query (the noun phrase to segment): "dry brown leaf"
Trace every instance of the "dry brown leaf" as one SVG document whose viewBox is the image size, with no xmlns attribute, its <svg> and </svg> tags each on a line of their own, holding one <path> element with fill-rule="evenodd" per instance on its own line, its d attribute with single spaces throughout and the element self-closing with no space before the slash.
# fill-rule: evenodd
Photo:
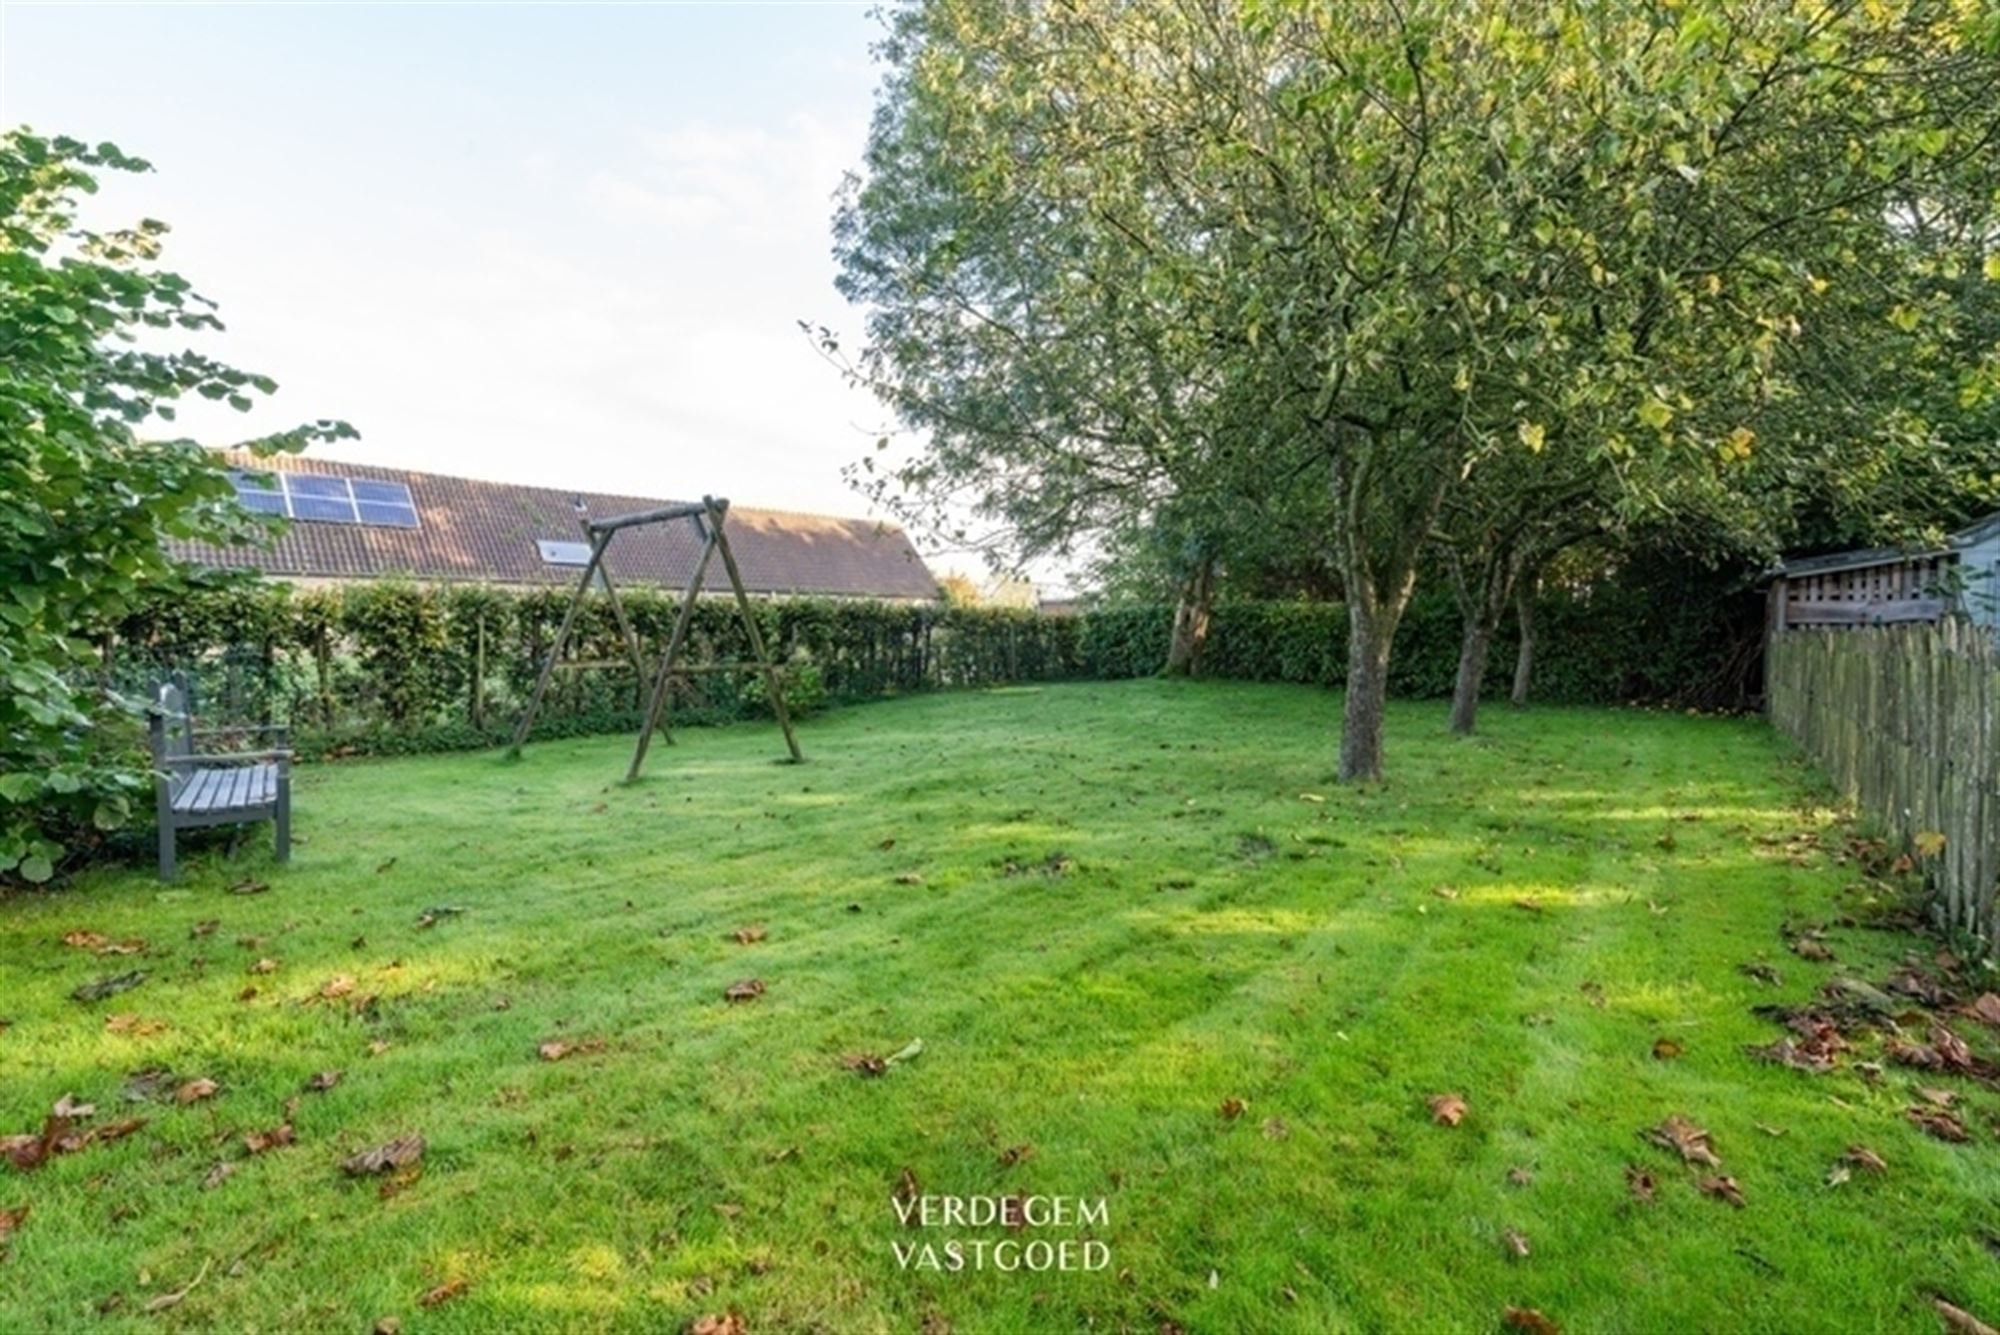
<svg viewBox="0 0 2000 1335">
<path fill-rule="evenodd" d="M 1912 842 L 1913 848 L 1918 857 L 1927 859 L 1939 856 L 1944 850 L 1947 844 L 1947 835 L 1938 831 L 1921 831 L 1913 836 Z"/>
<path fill-rule="evenodd" d="M 62 943 L 70 947 L 95 952 L 109 943 L 108 938 L 99 933 L 80 930 L 75 930 L 65 934 L 62 938 Z"/>
<path fill-rule="evenodd" d="M 317 994 L 320 999 L 331 1000 L 338 999 L 352 993 L 356 984 L 352 977 L 341 975 L 335 977 L 324 984 Z"/>
<path fill-rule="evenodd" d="M 894 879 L 895 884 L 905 886 L 919 886 L 923 884 L 923 879 L 920 873 L 909 872 L 897 875 Z"/>
<path fill-rule="evenodd" d="M 1502 1237 L 1507 1252 L 1514 1258 L 1525 1259 L 1530 1255 L 1530 1244 L 1524 1234 L 1511 1227 L 1504 1230 Z"/>
<path fill-rule="evenodd" d="M 18 1231 L 30 1211 L 31 1206 L 23 1205 L 16 1207 L 0 1210 L 0 1252 L 4 1252 L 6 1244 L 11 1235 Z"/>
<path fill-rule="evenodd" d="M 468 1289 L 468 1281 L 461 1277 L 455 1277 L 436 1286 L 424 1294 L 419 1300 L 421 1307 L 434 1308 L 463 1294 Z"/>
<path fill-rule="evenodd" d="M 1247 1111 L 1248 1105 L 1244 1100 L 1238 1097 L 1232 1096 L 1224 1099 L 1218 1109 L 1219 1116 L 1224 1120 L 1235 1120 L 1243 1115 Z"/>
<path fill-rule="evenodd" d="M 1647 1138 L 1658 1146 L 1678 1152 L 1684 1162 L 1697 1163 L 1719 1168 L 1722 1164 L 1709 1142 L 1709 1133 L 1679 1114 L 1674 1114 L 1665 1119 L 1659 1126 L 1646 1133 Z"/>
<path fill-rule="evenodd" d="M 1510 1185 L 1518 1187 L 1525 1187 L 1532 1184 L 1534 1180 L 1534 1172 L 1526 1166 L 1517 1166 L 1509 1169 L 1506 1175 L 1506 1180 Z"/>
<path fill-rule="evenodd" d="M 1963 1009 L 1968 1016 L 1988 1025 L 2000 1027 L 2000 994 L 1985 992 Z"/>
<path fill-rule="evenodd" d="M 906 1165 L 901 1171 L 892 1197 L 907 1214 L 908 1219 L 914 1222 L 916 1217 L 913 1208 L 921 1197 L 922 1192 L 920 1184 L 912 1169 Z"/>
<path fill-rule="evenodd" d="M 1791 941 L 1790 948 L 1794 954 L 1803 959 L 1814 962 L 1829 962 L 1835 959 L 1833 952 L 1818 938 L 1811 936 L 1801 936 Z"/>
<path fill-rule="evenodd" d="M 236 1164 L 226 1161 L 218 1161 L 204 1178 L 201 1184 L 201 1190 L 208 1191 L 217 1189 L 236 1172 Z"/>
<path fill-rule="evenodd" d="M 1700 1191 L 1726 1201 L 1736 1208 L 1743 1208 L 1746 1203 L 1739 1185 L 1733 1177 L 1722 1175 L 1708 1175 L 1701 1178 L 1698 1184 Z"/>
<path fill-rule="evenodd" d="M 394 1316 L 385 1316 L 378 1319 L 372 1328 L 372 1335 L 402 1335 L 403 1326 L 401 1320 Z"/>
<path fill-rule="evenodd" d="M 263 957 L 250 966 L 248 972 L 254 975 L 265 975 L 275 972 L 278 967 L 277 961 L 269 957 Z"/>
<path fill-rule="evenodd" d="M 1655 1040 L 1652 1049 L 1652 1054 L 1656 1060 L 1674 1060 L 1683 1055 L 1684 1049 L 1682 1044 L 1672 1038 L 1662 1037 Z"/>
<path fill-rule="evenodd" d="M 66 1093 L 52 1106 L 52 1111 L 56 1116 L 72 1119 L 81 1119 L 93 1116 L 96 1111 L 95 1105 L 76 1101 L 72 1095 Z"/>
<path fill-rule="evenodd" d="M 1007 1148 L 1000 1153 L 996 1162 L 1003 1168 L 1013 1167 L 1031 1157 L 1033 1153 L 1033 1146 L 1028 1143 L 1021 1143 Z"/>
<path fill-rule="evenodd" d="M 571 1054 L 599 1052 L 607 1046 L 606 1040 L 600 1037 L 588 1037 L 574 1040 L 549 1040 L 538 1046 L 537 1053 L 543 1060 L 553 1062 L 562 1060 Z"/>
<path fill-rule="evenodd" d="M 198 938 L 212 935 L 219 927 L 219 920 L 203 920 L 193 925 L 190 929 L 190 938 Z"/>
<path fill-rule="evenodd" d="M 1905 1114 L 1917 1127 L 1936 1138 L 1954 1143 L 1965 1143 L 1971 1138 L 1964 1125 L 1957 1116 L 1941 1109 L 1918 1107 L 1910 1107 Z"/>
<path fill-rule="evenodd" d="M 1949 1331 L 1956 1335 L 2000 1335 L 1996 1330 L 1969 1312 L 1940 1297 L 1933 1297 L 1933 1305 Z"/>
<path fill-rule="evenodd" d="M 1434 1122 L 1440 1125 L 1456 1127 L 1461 1123 L 1468 1110 L 1466 1102 L 1462 1096 L 1456 1093 L 1443 1093 L 1430 1096 L 1427 1100 Z"/>
<path fill-rule="evenodd" d="M 1649 1172 L 1637 1165 L 1629 1164 L 1625 1168 L 1625 1177 L 1630 1194 L 1642 1203 L 1651 1203 L 1655 1198 L 1658 1183 Z"/>
<path fill-rule="evenodd" d="M 219 1085 L 212 1079 L 201 1077 L 184 1083 L 176 1090 L 175 1099 L 177 1103 L 185 1105 L 211 1098 L 219 1092 Z"/>
<path fill-rule="evenodd" d="M 311 1092 L 326 1092 L 338 1085 L 343 1078 L 344 1072 L 337 1069 L 318 1072 L 304 1084 L 304 1089 Z"/>
<path fill-rule="evenodd" d="M 244 1134 L 244 1142 L 247 1152 L 253 1156 L 278 1148 L 293 1145 L 296 1139 L 294 1128 L 291 1123 L 287 1122 L 266 1131 L 252 1131 Z"/>
<path fill-rule="evenodd" d="M 766 937 L 766 928 L 761 925 L 752 925 L 737 929 L 732 935 L 734 940 L 739 944 L 746 945 L 754 944 L 763 941 Z"/>
<path fill-rule="evenodd" d="M 1503 1311 L 1503 1320 L 1508 1326 L 1532 1335 L 1560 1335 L 1560 1327 L 1538 1309 L 1507 1306 Z"/>
<path fill-rule="evenodd" d="M 687 1335 L 747 1335 L 748 1328 L 741 1314 L 733 1309 L 727 1312 L 718 1314 L 706 1314 L 694 1319 L 687 1327 Z"/>
<path fill-rule="evenodd" d="M 1886 1162 L 1872 1150 L 1859 1144 L 1853 1144 L 1847 1147 L 1842 1161 L 1871 1173 L 1880 1174 L 1887 1172 Z"/>
<path fill-rule="evenodd" d="M 866 1078 L 878 1077 L 886 1073 L 888 1066 L 887 1060 L 877 1054 L 858 1052 L 846 1054 L 842 1057 L 843 1066 Z"/>
<path fill-rule="evenodd" d="M 730 1002 L 745 1002 L 753 1000 L 762 995 L 766 989 L 765 983 L 759 978 L 747 978 L 730 985 L 724 992 L 725 999 Z"/>
<path fill-rule="evenodd" d="M 385 1173 L 411 1164 L 422 1158 L 427 1145 L 422 1135 L 413 1134 L 383 1144 L 350 1157 L 342 1163 L 343 1171 L 352 1176 L 364 1176 Z"/>
<path fill-rule="evenodd" d="M 1950 1109 L 1955 1105 L 1959 1097 L 1958 1091 L 1933 1087 L 1918 1087 L 1916 1093 L 1926 1101 L 1940 1108 Z"/>
</svg>

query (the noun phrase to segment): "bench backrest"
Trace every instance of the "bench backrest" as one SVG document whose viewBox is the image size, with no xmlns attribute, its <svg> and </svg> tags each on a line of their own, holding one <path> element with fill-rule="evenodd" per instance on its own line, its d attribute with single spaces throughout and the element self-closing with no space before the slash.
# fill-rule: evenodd
<svg viewBox="0 0 2000 1335">
<path fill-rule="evenodd" d="M 150 711 L 150 738 L 155 768 L 163 774 L 171 792 L 186 783 L 188 776 L 185 767 L 175 766 L 170 762 L 187 759 L 193 752 L 193 721 L 189 712 L 185 688 L 172 680 L 162 683 L 157 689 Z"/>
</svg>

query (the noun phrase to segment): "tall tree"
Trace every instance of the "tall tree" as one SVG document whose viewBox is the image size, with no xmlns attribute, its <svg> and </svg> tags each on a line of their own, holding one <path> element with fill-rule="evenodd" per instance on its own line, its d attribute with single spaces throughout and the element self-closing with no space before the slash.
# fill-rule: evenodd
<svg viewBox="0 0 2000 1335">
<path fill-rule="evenodd" d="M 1448 0 L 1177 0 L 1145 5 L 928 0 L 897 16 L 867 166 L 837 225 L 845 292 L 870 307 L 869 342 L 856 365 L 930 442 L 894 484 L 988 509 L 1044 540 L 1246 473 L 1315 496 L 1350 615 L 1350 652 L 1339 767 L 1345 780 L 1381 776 L 1383 701 L 1394 638 L 1445 503 L 1485 458 L 1575 429 L 1616 484 L 1650 486 L 1686 459 L 1704 487 L 1721 487 L 1756 437 L 1743 418 L 1776 395 L 1787 349 L 1859 259 L 1879 254 L 1888 206 L 1942 179 L 1989 171 L 1999 106 L 1993 18 L 1960 6 L 1750 6 L 1698 0 L 1667 8 L 1631 0 L 1468 6 Z M 1677 480 L 1633 501 L 1655 505 L 1683 489 Z"/>
<path fill-rule="evenodd" d="M 174 401 L 193 394 L 245 409 L 274 382 L 191 351 L 153 351 L 160 330 L 193 334 L 222 328 L 211 307 L 181 276 L 155 267 L 167 226 L 151 219 L 107 233 L 80 228 L 75 217 L 79 197 L 95 192 L 97 172 L 149 170 L 114 147 L 40 136 L 23 129 L 0 134 L 0 624 L 0 875 L 44 882 L 81 838 L 124 825 L 147 778 L 131 707 L 97 687 L 85 671 L 91 634 L 130 610 L 141 596 L 185 577 L 164 546 L 168 538 L 230 539 L 258 532 L 214 457 L 190 441 L 152 441 L 141 434 L 172 421 Z M 312 440 L 353 434 L 330 420 L 252 443 L 261 450 L 298 449 Z"/>
</svg>

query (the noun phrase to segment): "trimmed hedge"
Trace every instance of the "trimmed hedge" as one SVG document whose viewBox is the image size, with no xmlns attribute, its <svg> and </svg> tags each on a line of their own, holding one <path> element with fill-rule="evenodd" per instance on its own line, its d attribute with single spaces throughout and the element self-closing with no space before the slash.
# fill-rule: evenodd
<svg viewBox="0 0 2000 1335">
<path fill-rule="evenodd" d="M 402 753 L 479 747 L 507 738 L 568 602 L 567 590 L 510 591 L 383 582 L 336 590 L 258 584 L 216 590 L 149 607 L 103 638 L 106 683 L 139 694 L 167 670 L 189 675 L 201 711 L 219 720 L 275 719 L 290 722 L 305 754 Z M 799 599 L 755 603 L 761 632 L 792 671 L 787 701 L 801 710 L 928 689 L 1072 678 L 1126 678 L 1158 672 L 1167 652 L 1173 609 L 1162 606 L 1114 607 L 1064 619 L 1024 611 Z M 1741 706 L 1753 681 L 1760 617 L 1755 597 L 1674 574 L 1670 589 L 1642 579 L 1544 598 L 1540 606 L 1535 698 L 1561 702 L 1672 701 L 1711 707 Z M 1337 686 L 1344 676 L 1348 618 L 1339 603 L 1223 602 L 1216 610 L 1202 668 L 1210 676 Z M 644 691 L 604 599 L 591 599 L 538 719 L 538 738 L 637 729 Z M 1450 599 L 1430 593 L 1415 600 L 1398 636 L 1390 689 L 1407 698 L 1449 695 L 1457 663 L 1459 627 Z M 749 675 L 706 674 L 673 701 L 677 722 L 720 722 L 765 712 L 762 686 Z M 693 663 L 749 658 L 734 603 L 708 599 L 698 604 L 688 650 Z M 678 605 L 667 595 L 634 589 L 622 597 L 646 656 L 657 660 Z M 1510 683 L 1514 653 L 1510 625 L 1494 648 L 1488 691 L 1501 699 Z"/>
</svg>

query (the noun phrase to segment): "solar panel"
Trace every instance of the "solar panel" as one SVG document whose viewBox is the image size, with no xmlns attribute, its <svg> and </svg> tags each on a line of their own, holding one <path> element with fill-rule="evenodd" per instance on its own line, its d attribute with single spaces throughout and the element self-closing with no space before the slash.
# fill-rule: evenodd
<svg viewBox="0 0 2000 1335">
<path fill-rule="evenodd" d="M 232 469 L 229 474 L 242 504 L 256 512 L 285 516 L 302 521 L 385 527 L 416 528 L 420 524 L 409 488 L 403 483 L 325 475 L 283 472 L 263 474 Z"/>
</svg>

